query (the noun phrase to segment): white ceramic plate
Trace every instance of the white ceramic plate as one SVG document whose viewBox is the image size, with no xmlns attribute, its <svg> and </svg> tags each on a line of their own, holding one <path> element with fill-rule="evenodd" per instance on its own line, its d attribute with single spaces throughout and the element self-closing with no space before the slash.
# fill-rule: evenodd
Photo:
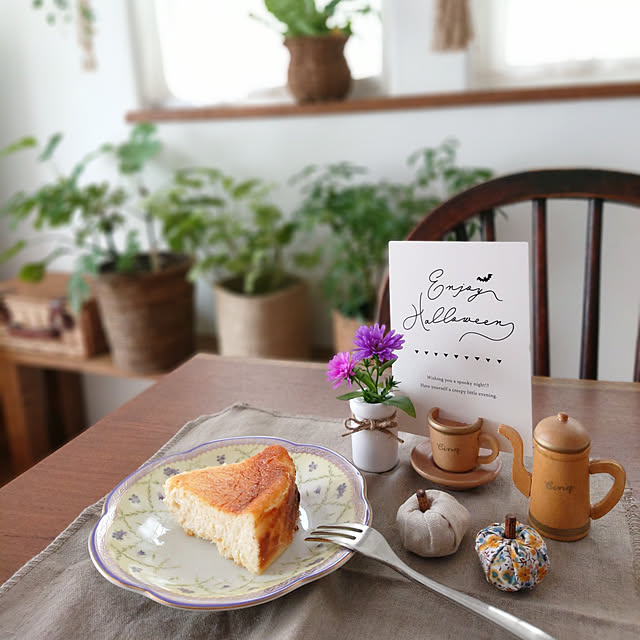
<svg viewBox="0 0 640 640">
<path fill-rule="evenodd" d="M 330 573 L 346 562 L 354 552 L 333 545 L 304 542 L 304 536 L 318 524 L 351 521 L 369 525 L 372 517 L 363 476 L 348 460 L 331 450 L 315 445 L 298 444 L 274 437 L 238 437 L 209 442 L 183 453 L 174 454 L 143 466 L 120 483 L 106 498 L 102 515 L 89 537 L 89 552 L 98 571 L 108 580 L 118 586 L 135 591 L 165 605 L 187 609 L 224 610 L 252 606 L 277 598 L 302 585 Z M 280 444 L 288 450 L 296 466 L 297 482 L 301 497 L 299 527 L 290 546 L 262 575 L 256 576 L 221 556 L 214 544 L 185 534 L 164 505 L 163 481 L 176 473 L 203 467 L 238 462 L 257 453 L 270 444 Z"/>
</svg>

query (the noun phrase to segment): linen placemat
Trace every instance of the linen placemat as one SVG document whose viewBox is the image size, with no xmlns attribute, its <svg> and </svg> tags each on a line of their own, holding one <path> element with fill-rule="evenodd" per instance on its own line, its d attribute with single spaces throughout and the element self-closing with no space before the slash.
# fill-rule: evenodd
<svg viewBox="0 0 640 640">
<path fill-rule="evenodd" d="M 409 581 L 382 564 L 355 554 L 347 564 L 333 573 L 273 601 L 255 607 L 225 612 L 185 611 L 167 607 L 107 582 L 94 568 L 87 550 L 87 539 L 101 512 L 103 500 L 87 508 L 56 540 L 0 587 L 0 639 L 78 638 L 245 638 L 249 639 L 280 638 L 339 638 L 345 640 L 360 638 L 500 638 L 512 637 L 497 627 Z M 526 619 L 559 639 L 595 637 L 637 640 L 640 635 L 640 516 L 630 488 L 611 512 L 593 524 L 589 535 L 579 542 L 565 543 L 547 540 L 552 570 L 532 592 L 502 593 L 487 583 L 473 547 L 476 531 L 510 512 L 526 522 L 527 500 L 515 489 L 511 480 L 511 455 L 502 453 L 503 468 L 497 479 L 483 487 L 450 493 L 471 511 L 471 526 L 456 554 L 450 557 L 425 559 L 403 550 L 395 523 L 397 507 L 419 488 L 441 488 L 420 477 L 411 467 L 408 455 L 423 438 L 404 433 L 399 465 L 384 474 L 365 474 L 374 527 L 383 533 L 400 557 L 421 573 Z M 151 460 L 223 437 L 266 435 L 278 436 L 295 442 L 323 445 L 350 458 L 350 445 L 340 421 L 308 416 L 288 416 L 238 403 L 213 416 L 203 416 L 187 424 Z M 607 482 L 594 477 L 592 495 L 600 497 L 607 489 Z"/>
</svg>

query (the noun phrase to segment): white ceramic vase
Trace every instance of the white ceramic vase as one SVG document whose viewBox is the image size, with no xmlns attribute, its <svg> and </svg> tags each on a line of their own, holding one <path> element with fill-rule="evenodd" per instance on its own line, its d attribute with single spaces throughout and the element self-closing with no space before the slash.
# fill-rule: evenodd
<svg viewBox="0 0 640 640">
<path fill-rule="evenodd" d="M 398 429 L 389 429 L 393 436 L 383 431 L 365 429 L 353 433 L 350 437 L 352 445 L 352 460 L 359 469 L 370 472 L 382 472 L 387 471 L 395 467 L 399 460 L 397 435 Z M 383 404 L 373 404 L 365 403 L 360 397 L 349 400 L 350 407 L 353 417 L 361 421 L 365 419 L 378 420 L 389 418 L 396 411 L 395 407 Z"/>
</svg>

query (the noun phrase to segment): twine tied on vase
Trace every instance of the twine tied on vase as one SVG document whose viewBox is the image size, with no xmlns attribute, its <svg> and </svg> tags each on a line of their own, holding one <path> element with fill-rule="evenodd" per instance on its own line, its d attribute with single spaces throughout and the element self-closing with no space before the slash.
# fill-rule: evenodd
<svg viewBox="0 0 640 640">
<path fill-rule="evenodd" d="M 364 430 L 376 431 L 380 431 L 396 439 L 400 444 L 405 442 L 390 430 L 398 427 L 398 423 L 396 419 L 396 411 L 389 417 L 381 419 L 373 419 L 365 418 L 361 421 L 352 415 L 348 418 L 344 420 L 344 425 L 348 432 L 342 434 L 342 438 Z M 351 423 L 357 426 L 350 426 Z"/>
</svg>

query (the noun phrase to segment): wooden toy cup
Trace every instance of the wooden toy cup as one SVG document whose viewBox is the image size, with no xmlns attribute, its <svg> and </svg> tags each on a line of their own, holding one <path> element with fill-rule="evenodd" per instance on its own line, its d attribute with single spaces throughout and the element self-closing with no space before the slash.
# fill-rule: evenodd
<svg viewBox="0 0 640 640">
<path fill-rule="evenodd" d="M 494 460 L 499 452 L 499 443 L 496 437 L 481 431 L 483 419 L 479 417 L 474 423 L 464 423 L 439 417 L 439 407 L 434 407 L 429 411 L 428 420 L 433 461 L 440 469 L 451 472 L 462 473 L 471 471 L 480 464 L 485 464 Z M 487 455 L 480 455 L 480 448 L 490 449 L 491 453 Z"/>
</svg>

